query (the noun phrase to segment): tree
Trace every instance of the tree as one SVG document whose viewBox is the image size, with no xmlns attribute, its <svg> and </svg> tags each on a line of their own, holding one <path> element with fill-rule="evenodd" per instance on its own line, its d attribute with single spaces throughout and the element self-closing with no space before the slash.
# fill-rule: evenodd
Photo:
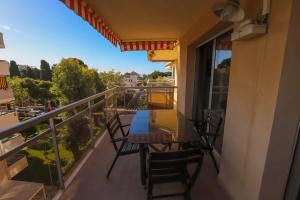
<svg viewBox="0 0 300 200">
<path fill-rule="evenodd" d="M 20 76 L 20 72 L 17 64 L 14 60 L 11 60 L 10 63 L 9 72 L 10 70 L 10 75 L 11 77 Z"/>
<path fill-rule="evenodd" d="M 96 93 L 100 90 L 102 90 L 103 84 L 97 76 L 99 76 L 95 70 L 88 69 L 88 66 L 84 64 L 81 60 L 73 58 L 69 58 L 67 59 L 62 59 L 60 63 L 56 65 L 53 71 L 53 75 L 52 79 L 54 84 L 53 89 L 60 97 L 60 101 L 62 104 L 71 103 L 75 101 L 79 100 Z M 81 154 L 81 147 L 85 145 L 92 135 L 88 126 L 88 119 L 83 116 L 74 119 L 70 121 L 66 127 L 66 130 L 61 133 L 62 137 L 64 138 L 64 142 L 66 146 L 72 153 L 75 159 L 79 158 Z M 75 112 L 69 112 L 66 116 L 73 116 L 78 110 L 73 111 Z"/>
<path fill-rule="evenodd" d="M 106 88 L 111 88 L 115 86 L 119 86 L 123 84 L 123 78 L 120 72 L 116 72 L 113 70 L 109 70 L 111 71 L 104 72 L 100 72 L 99 75 L 100 78 L 104 84 Z"/>
<path fill-rule="evenodd" d="M 36 68 L 32 68 L 32 72 L 33 72 L 34 79 L 40 79 L 40 69 L 39 69 L 35 67 Z"/>
<path fill-rule="evenodd" d="M 53 90 L 60 96 L 61 103 L 64 104 L 71 103 L 75 101 L 79 100 L 96 93 L 96 87 L 94 81 L 93 73 L 86 66 L 81 60 L 72 58 L 62 59 L 60 63 L 56 66 L 54 70 L 52 79 L 54 84 Z"/>
<path fill-rule="evenodd" d="M 91 74 L 93 81 L 95 85 L 95 89 L 96 93 L 98 93 L 104 91 L 106 87 L 105 86 L 105 85 L 100 78 L 98 73 L 95 69 L 91 69 Z"/>
<path fill-rule="evenodd" d="M 34 79 L 35 77 L 35 75 L 33 69 L 29 66 L 27 66 L 23 68 L 22 71 L 22 77 L 26 78 L 24 77 L 26 77 Z"/>
<path fill-rule="evenodd" d="M 49 63 L 47 61 L 43 60 L 41 60 L 40 69 L 40 79 L 45 80 L 51 80 L 52 74 Z"/>
<path fill-rule="evenodd" d="M 170 76 L 173 74 L 170 72 L 162 72 L 155 70 L 155 71 L 148 75 L 147 76 L 148 79 L 157 79 L 159 77 L 165 77 Z"/>
<path fill-rule="evenodd" d="M 9 80 L 9 83 L 13 91 L 14 96 L 16 100 L 16 104 L 19 105 L 23 106 L 25 104 L 36 103 L 45 105 L 48 101 L 53 100 L 55 96 L 51 93 L 50 89 L 52 86 L 52 82 L 48 81 L 39 80 L 35 80 L 31 78 L 22 78 L 14 77 Z"/>
<path fill-rule="evenodd" d="M 25 103 L 29 101 L 29 95 L 28 88 L 23 88 L 22 83 L 22 79 L 18 77 L 14 77 L 9 79 L 9 84 L 13 91 L 14 96 L 15 98 L 15 102 L 17 105 L 24 106 Z"/>
</svg>

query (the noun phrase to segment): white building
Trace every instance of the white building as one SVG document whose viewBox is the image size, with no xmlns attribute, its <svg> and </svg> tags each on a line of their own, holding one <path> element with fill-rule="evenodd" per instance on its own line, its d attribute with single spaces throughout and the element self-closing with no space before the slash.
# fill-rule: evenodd
<svg viewBox="0 0 300 200">
<path fill-rule="evenodd" d="M 126 72 L 124 75 L 124 82 L 126 87 L 136 87 L 138 83 L 138 78 L 139 74 L 133 71 L 132 72 L 128 73 L 130 72 Z"/>
<path fill-rule="evenodd" d="M 10 74 L 9 71 L 9 62 L 2 60 L 0 60 L 0 130 L 8 127 L 15 124 L 19 123 L 19 120 L 16 112 L 15 112 L 13 104 L 15 99 L 13 95 L 12 89 L 8 86 L 8 78 Z M 26 156 L 18 154 L 18 155 L 10 157 L 11 158 L 0 162 L 0 169 L 6 169 L 4 171 L 0 170 L 0 176 L 3 176 L 3 173 L 9 179 L 16 175 L 29 165 L 28 164 Z M 13 149 L 17 146 L 23 143 L 23 138 L 21 134 L 17 133 L 9 137 L 4 138 L 0 138 L 0 155 L 1 155 Z M 0 35 L 0 48 L 4 48 L 4 44 L 1 32 Z"/>
</svg>

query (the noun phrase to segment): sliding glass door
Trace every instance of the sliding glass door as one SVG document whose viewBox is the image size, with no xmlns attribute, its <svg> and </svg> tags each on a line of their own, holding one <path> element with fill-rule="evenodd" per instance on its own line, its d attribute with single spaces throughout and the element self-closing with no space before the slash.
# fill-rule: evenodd
<svg viewBox="0 0 300 200">
<path fill-rule="evenodd" d="M 225 117 L 227 102 L 228 91 L 230 71 L 231 59 L 232 47 L 232 43 L 230 38 L 231 32 L 226 33 L 221 35 L 201 46 L 197 50 L 196 64 L 195 73 L 195 81 L 194 86 L 195 92 L 193 106 L 193 118 L 199 121 L 202 117 L 201 114 L 204 109 L 210 109 L 221 114 L 225 122 Z M 222 127 L 220 136 L 217 140 L 215 146 L 216 150 L 221 153 L 223 137 L 223 127 Z"/>
</svg>

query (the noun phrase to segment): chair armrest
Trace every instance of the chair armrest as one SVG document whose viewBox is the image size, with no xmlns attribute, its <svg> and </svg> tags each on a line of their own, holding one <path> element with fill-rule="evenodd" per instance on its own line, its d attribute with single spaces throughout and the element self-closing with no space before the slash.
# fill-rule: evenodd
<svg viewBox="0 0 300 200">
<path fill-rule="evenodd" d="M 218 136 L 221 134 L 217 133 L 205 132 L 203 132 L 202 135 L 207 136 Z"/>
<path fill-rule="evenodd" d="M 124 141 L 128 139 L 127 137 L 124 137 L 120 138 L 116 138 L 111 140 L 110 142 L 119 142 Z"/>
<path fill-rule="evenodd" d="M 121 125 L 122 129 L 124 127 L 127 127 L 131 125 L 132 124 L 127 124 L 125 125 Z"/>
</svg>

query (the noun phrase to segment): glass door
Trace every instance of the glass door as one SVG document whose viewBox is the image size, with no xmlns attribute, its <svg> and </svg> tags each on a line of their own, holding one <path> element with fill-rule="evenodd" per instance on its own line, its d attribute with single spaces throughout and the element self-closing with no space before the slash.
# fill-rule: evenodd
<svg viewBox="0 0 300 200">
<path fill-rule="evenodd" d="M 201 119 L 201 114 L 204 109 L 209 109 L 219 113 L 225 121 L 225 117 L 227 101 L 229 81 L 231 61 L 232 47 L 231 37 L 231 31 L 219 36 L 198 48 L 197 51 L 195 74 L 195 80 L 194 84 L 195 92 L 193 106 L 193 118 L 197 120 Z M 223 137 L 223 126 L 220 131 L 220 136 L 215 143 L 215 147 L 218 152 L 221 153 Z"/>
</svg>

